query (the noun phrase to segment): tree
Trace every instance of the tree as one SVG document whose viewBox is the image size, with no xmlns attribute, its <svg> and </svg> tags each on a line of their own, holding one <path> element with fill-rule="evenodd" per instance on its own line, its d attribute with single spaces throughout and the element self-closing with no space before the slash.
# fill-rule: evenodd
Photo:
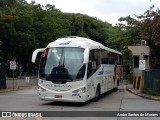
<svg viewBox="0 0 160 120">
<path fill-rule="evenodd" d="M 86 15 L 78 14 L 62 13 L 60 10 L 56 9 L 54 5 L 46 5 L 45 7 L 39 4 L 33 3 L 29 4 L 24 0 L 17 0 L 16 5 L 12 6 L 8 3 L 6 3 L 10 1 L 5 1 L 6 6 L 3 4 L 4 8 L 3 6 L 0 13 L 0 40 L 3 42 L 2 47 L 2 51 L 4 54 L 3 58 L 7 61 L 12 59 L 16 59 L 19 64 L 23 64 L 24 68 L 27 71 L 28 66 L 32 65 L 30 61 L 33 50 L 37 48 L 44 47 L 50 42 L 60 37 L 73 35 L 74 36 L 81 36 L 93 39 L 93 40 L 106 44 L 106 41 L 108 41 L 108 37 L 110 33 L 109 31 L 112 26 L 108 23 L 101 21 L 96 18 L 90 17 Z M 4 1 L 2 2 L 0 3 L 4 3 Z"/>
<path fill-rule="evenodd" d="M 160 64 L 160 56 L 159 52 L 160 46 L 160 10 L 158 9 L 154 10 L 154 5 L 150 7 L 150 9 L 145 12 L 143 16 L 141 16 L 142 20 L 140 21 L 142 21 L 142 25 L 140 33 L 141 38 L 147 41 L 147 43 L 150 47 L 151 51 L 150 59 L 151 57 L 150 62 L 151 68 L 159 68 Z"/>
<path fill-rule="evenodd" d="M 144 15 L 138 15 L 140 16 L 135 15 L 136 19 L 129 17 L 131 16 L 124 17 L 119 19 L 120 21 L 124 21 L 126 22 L 126 26 L 125 24 L 120 24 L 116 26 L 120 28 L 127 33 L 128 39 L 128 45 L 137 45 L 135 44 L 140 43 L 141 40 L 145 40 L 147 41 L 147 45 L 150 46 L 151 53 L 150 58 L 150 65 L 152 69 L 159 68 L 160 64 L 160 55 L 158 51 L 160 48 L 160 11 L 159 9 L 155 10 L 153 9 L 154 7 L 154 5 L 150 7 L 150 9 L 145 12 Z"/>
<path fill-rule="evenodd" d="M 0 55 L 0 59 L 2 59 L 2 51 L 0 48 Z M 1 48 L 2 42 L 0 40 L 0 47 Z"/>
</svg>

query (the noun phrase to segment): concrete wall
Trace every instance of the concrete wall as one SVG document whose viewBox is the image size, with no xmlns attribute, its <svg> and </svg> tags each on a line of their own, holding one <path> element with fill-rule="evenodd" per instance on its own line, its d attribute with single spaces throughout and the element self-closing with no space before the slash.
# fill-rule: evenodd
<svg viewBox="0 0 160 120">
<path fill-rule="evenodd" d="M 139 68 L 134 68 L 133 71 L 133 76 L 142 76 L 142 70 L 139 70 Z"/>
<path fill-rule="evenodd" d="M 143 54 L 149 56 L 150 54 L 150 47 L 148 46 L 128 46 L 128 50 L 129 48 L 132 52 L 132 55 L 135 56 L 140 56 L 142 52 L 143 53 L 145 53 Z"/>
<path fill-rule="evenodd" d="M 20 77 L 22 78 L 13 78 L 15 79 L 11 78 L 7 78 L 6 83 L 7 88 L 12 89 L 13 89 L 13 85 L 15 90 L 16 89 L 17 89 L 25 87 L 36 86 L 38 83 L 38 77 L 29 77 L 29 79 L 25 77 Z"/>
<path fill-rule="evenodd" d="M 150 51 L 150 47 L 148 46 L 128 46 L 128 48 L 132 53 L 133 58 L 134 56 L 138 56 L 139 58 L 139 60 L 146 60 L 146 66 L 145 64 L 146 69 L 150 69 L 149 62 Z M 142 70 L 139 70 L 138 66 L 137 68 L 134 68 L 133 66 L 133 76 L 142 76 Z M 134 66 L 134 63 L 133 64 Z"/>
<path fill-rule="evenodd" d="M 136 57 L 139 57 L 139 60 L 145 60 L 146 64 L 145 62 L 145 69 L 150 69 L 149 62 L 150 51 L 150 47 L 148 46 L 128 46 L 128 48 L 132 53 L 133 61 L 132 59 L 133 63 L 132 62 L 133 66 L 132 64 L 133 68 L 133 88 L 136 89 L 142 89 L 143 85 L 143 79 L 142 70 L 139 70 L 139 66 L 136 66 L 138 65 L 134 63 L 134 55 L 136 59 Z M 136 61 L 136 63 L 140 61 L 138 61 L 137 62 L 138 58 Z"/>
</svg>

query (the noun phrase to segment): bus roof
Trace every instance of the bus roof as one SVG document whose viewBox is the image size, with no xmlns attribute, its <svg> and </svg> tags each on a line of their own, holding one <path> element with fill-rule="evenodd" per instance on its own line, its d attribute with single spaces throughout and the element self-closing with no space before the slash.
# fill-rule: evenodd
<svg viewBox="0 0 160 120">
<path fill-rule="evenodd" d="M 106 50 L 119 54 L 123 54 L 121 53 L 120 52 L 104 46 L 104 45 L 100 43 L 87 38 L 74 36 L 65 36 L 67 37 L 59 38 L 53 42 L 49 43 L 47 47 L 47 48 L 50 47 L 79 47 L 84 48 L 97 49 L 101 49 L 99 48 Z"/>
</svg>

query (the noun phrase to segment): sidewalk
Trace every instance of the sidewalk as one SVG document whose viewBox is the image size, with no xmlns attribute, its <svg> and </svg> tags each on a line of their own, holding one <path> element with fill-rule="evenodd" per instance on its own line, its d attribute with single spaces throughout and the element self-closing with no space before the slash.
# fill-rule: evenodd
<svg viewBox="0 0 160 120">
<path fill-rule="evenodd" d="M 141 90 L 133 89 L 133 85 L 132 84 L 126 85 L 127 92 L 128 90 L 129 92 L 139 96 L 142 97 L 152 100 L 160 101 L 160 96 L 153 96 L 142 93 L 141 94 Z"/>
</svg>

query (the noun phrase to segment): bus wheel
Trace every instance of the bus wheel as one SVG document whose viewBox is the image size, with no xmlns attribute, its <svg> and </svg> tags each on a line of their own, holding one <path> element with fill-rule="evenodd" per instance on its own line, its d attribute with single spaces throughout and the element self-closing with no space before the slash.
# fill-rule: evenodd
<svg viewBox="0 0 160 120">
<path fill-rule="evenodd" d="M 93 100 L 95 102 L 97 102 L 99 100 L 100 96 L 100 85 L 98 85 L 96 90 L 95 97 Z"/>
<path fill-rule="evenodd" d="M 118 88 L 118 86 L 114 88 L 114 90 L 116 93 L 119 89 Z"/>
<path fill-rule="evenodd" d="M 120 82 L 118 78 L 117 85 L 118 87 L 120 84 Z"/>
</svg>

